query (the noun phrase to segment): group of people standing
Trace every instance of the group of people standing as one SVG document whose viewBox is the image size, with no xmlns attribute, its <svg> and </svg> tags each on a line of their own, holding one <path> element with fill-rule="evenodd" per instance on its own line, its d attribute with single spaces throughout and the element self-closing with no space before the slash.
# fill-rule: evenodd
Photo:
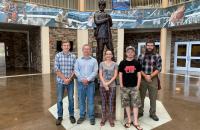
<svg viewBox="0 0 200 130">
<path fill-rule="evenodd" d="M 55 70 L 57 77 L 56 81 L 57 91 L 57 111 L 58 117 L 56 121 L 56 125 L 60 125 L 62 121 L 63 117 L 63 103 L 62 101 L 65 89 L 67 90 L 69 105 L 68 109 L 71 123 L 75 123 L 76 121 L 74 114 L 74 100 L 73 96 L 74 92 L 74 78 L 77 78 L 78 86 L 77 84 L 78 92 L 78 100 L 80 112 L 80 117 L 77 121 L 77 124 L 81 124 L 86 118 L 86 107 L 91 126 L 92 125 L 95 125 L 94 102 L 95 90 L 95 79 L 98 75 L 100 82 L 100 88 L 99 88 L 102 101 L 102 118 L 100 124 L 102 127 L 108 119 L 111 127 L 115 127 L 114 121 L 114 117 L 116 90 L 116 79 L 119 74 L 120 89 L 121 93 L 122 107 L 125 108 L 128 119 L 124 126 L 124 127 L 129 128 L 133 124 L 134 127 L 139 130 L 143 130 L 140 126 L 137 118 L 143 116 L 144 101 L 146 94 L 147 89 L 149 93 L 150 103 L 150 116 L 153 120 L 158 121 L 159 119 L 156 115 L 156 102 L 158 87 L 158 74 L 161 70 L 161 57 L 155 51 L 155 43 L 152 41 L 146 41 L 146 50 L 144 54 L 142 54 L 136 59 L 135 52 L 135 48 L 129 45 L 126 49 L 126 58 L 120 62 L 119 66 L 113 60 L 113 54 L 112 50 L 106 50 L 104 55 L 104 59 L 99 65 L 96 59 L 91 56 L 92 49 L 89 44 L 84 44 L 82 48 L 83 56 L 77 59 L 75 55 L 70 52 L 70 42 L 63 42 L 61 46 L 63 51 L 56 54 L 55 59 Z M 131 118 L 131 111 L 133 111 L 134 118 L 132 122 Z M 87 101 L 87 107 L 86 106 L 86 99 Z"/>
</svg>

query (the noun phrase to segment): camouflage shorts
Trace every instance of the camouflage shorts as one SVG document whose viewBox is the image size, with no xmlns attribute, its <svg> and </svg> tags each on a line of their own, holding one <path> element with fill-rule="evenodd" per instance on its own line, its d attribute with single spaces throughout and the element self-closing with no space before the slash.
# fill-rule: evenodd
<svg viewBox="0 0 200 130">
<path fill-rule="evenodd" d="M 140 107 L 141 105 L 141 101 L 139 89 L 138 91 L 136 87 L 132 87 L 128 88 L 124 87 L 122 88 L 121 89 L 121 93 L 122 107 L 125 107 L 129 106 L 134 107 Z"/>
</svg>

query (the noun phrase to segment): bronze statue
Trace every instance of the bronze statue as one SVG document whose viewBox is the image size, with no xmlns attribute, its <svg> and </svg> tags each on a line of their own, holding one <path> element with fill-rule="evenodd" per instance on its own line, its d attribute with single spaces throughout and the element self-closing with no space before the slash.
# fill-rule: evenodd
<svg viewBox="0 0 200 130">
<path fill-rule="evenodd" d="M 111 31 L 110 27 L 112 27 L 112 20 L 111 16 L 104 11 L 106 7 L 106 1 L 104 0 L 99 0 L 98 4 L 99 8 L 99 12 L 98 10 L 94 15 L 94 21 L 96 25 L 96 26 L 95 30 L 94 35 L 97 41 L 97 45 L 96 54 L 98 63 L 100 63 L 103 59 L 103 55 L 104 47 L 106 44 L 107 49 L 111 50 L 114 55 L 114 51 L 112 42 L 112 38 Z M 114 58 L 113 59 L 114 61 Z"/>
</svg>

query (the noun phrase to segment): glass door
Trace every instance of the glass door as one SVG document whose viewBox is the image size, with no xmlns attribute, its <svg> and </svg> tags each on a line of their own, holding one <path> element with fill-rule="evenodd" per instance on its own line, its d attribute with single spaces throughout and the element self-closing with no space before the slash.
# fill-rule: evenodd
<svg viewBox="0 0 200 130">
<path fill-rule="evenodd" d="M 189 41 L 187 42 L 176 42 L 175 45 L 175 61 L 174 66 L 175 70 L 193 71 L 200 71 L 200 41 Z"/>
<path fill-rule="evenodd" d="M 0 41 L 0 75 L 5 75 L 6 71 L 6 67 L 5 58 L 5 47 L 4 43 L 1 43 Z"/>
<path fill-rule="evenodd" d="M 176 42 L 175 49 L 175 70 L 187 70 L 188 65 L 189 61 L 188 63 L 188 56 L 187 58 L 188 54 L 187 55 L 188 51 L 188 46 L 189 42 Z"/>
<path fill-rule="evenodd" d="M 194 41 L 189 43 L 191 44 L 189 45 L 190 47 L 189 58 L 190 56 L 189 63 L 189 70 L 192 71 L 200 71 L 200 41 Z"/>
</svg>

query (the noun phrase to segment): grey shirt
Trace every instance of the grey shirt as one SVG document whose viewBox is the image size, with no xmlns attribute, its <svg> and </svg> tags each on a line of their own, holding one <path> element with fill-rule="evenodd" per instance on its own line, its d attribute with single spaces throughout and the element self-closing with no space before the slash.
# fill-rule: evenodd
<svg viewBox="0 0 200 130">
<path fill-rule="evenodd" d="M 101 62 L 100 65 L 99 69 L 102 70 L 103 77 L 105 81 L 107 81 L 111 80 L 114 75 L 116 69 L 118 69 L 118 67 L 117 63 L 113 62 L 112 63 L 112 64 L 108 66 L 108 65 L 105 64 L 105 62 Z M 114 80 L 110 85 L 110 87 L 116 87 L 116 84 Z M 103 85 L 103 84 L 101 81 L 100 84 L 101 88 Z"/>
</svg>

